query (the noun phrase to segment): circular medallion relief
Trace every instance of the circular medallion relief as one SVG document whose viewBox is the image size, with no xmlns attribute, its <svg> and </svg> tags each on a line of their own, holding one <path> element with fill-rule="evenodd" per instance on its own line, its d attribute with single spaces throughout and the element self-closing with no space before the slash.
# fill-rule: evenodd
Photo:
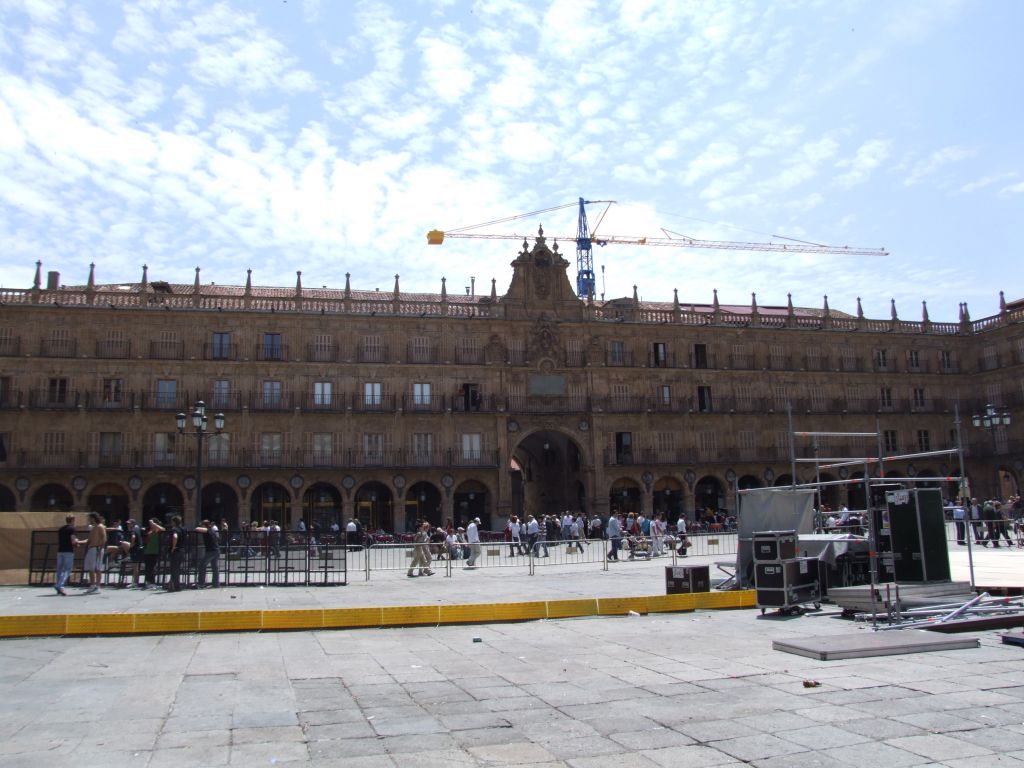
<svg viewBox="0 0 1024 768">
<path fill-rule="evenodd" d="M 245 489 L 249 487 L 251 483 L 251 479 L 246 475 L 242 475 L 237 478 L 236 482 L 239 488 Z"/>
<path fill-rule="evenodd" d="M 393 477 L 393 484 L 395 488 L 400 489 L 404 488 L 406 484 L 406 480 L 403 475 L 400 474 Z"/>
<path fill-rule="evenodd" d="M 29 488 L 32 482 L 26 477 L 18 477 L 15 482 L 16 489 L 23 492 Z"/>
<path fill-rule="evenodd" d="M 132 476 L 128 481 L 128 485 L 131 490 L 136 491 L 140 490 L 143 484 L 142 478 L 138 476 Z"/>
<path fill-rule="evenodd" d="M 77 491 L 81 491 L 85 489 L 87 482 L 86 478 L 81 476 L 77 476 L 72 479 L 71 484 L 73 489 Z"/>
<path fill-rule="evenodd" d="M 346 475 L 341 482 L 344 488 L 351 490 L 354 486 L 356 482 L 355 478 L 350 475 Z"/>
</svg>

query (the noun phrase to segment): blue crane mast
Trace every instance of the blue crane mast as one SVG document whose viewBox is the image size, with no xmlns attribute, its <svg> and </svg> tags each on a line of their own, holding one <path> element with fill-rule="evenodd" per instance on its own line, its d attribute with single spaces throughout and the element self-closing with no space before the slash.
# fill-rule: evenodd
<svg viewBox="0 0 1024 768">
<path fill-rule="evenodd" d="M 580 196 L 579 206 L 578 230 L 576 240 L 577 264 L 577 295 L 581 298 L 586 299 L 595 295 L 595 277 L 593 269 L 592 248 L 592 239 L 588 224 L 585 207 L 586 201 Z"/>
</svg>

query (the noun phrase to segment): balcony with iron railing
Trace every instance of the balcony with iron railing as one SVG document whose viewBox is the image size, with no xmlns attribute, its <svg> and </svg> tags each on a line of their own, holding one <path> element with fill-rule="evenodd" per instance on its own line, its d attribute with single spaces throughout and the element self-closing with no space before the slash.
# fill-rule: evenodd
<svg viewBox="0 0 1024 768">
<path fill-rule="evenodd" d="M 128 359 L 131 355 L 131 341 L 122 339 L 109 339 L 96 342 L 95 351 L 96 358 L 113 359 Z"/>
<path fill-rule="evenodd" d="M 0 338 L 0 356 L 16 356 L 20 355 L 20 337 L 8 337 L 4 338 Z"/>
<path fill-rule="evenodd" d="M 78 342 L 74 339 L 43 339 L 40 343 L 40 349 L 39 353 L 41 357 L 64 358 L 75 357 Z"/>
<path fill-rule="evenodd" d="M 326 345 L 322 344 L 311 344 L 307 346 L 306 354 L 308 362 L 338 362 L 340 354 L 340 347 L 335 344 Z"/>
<path fill-rule="evenodd" d="M 408 342 L 406 346 L 406 362 L 412 364 L 437 364 L 440 360 L 439 345 L 435 343 L 427 344 Z"/>
<path fill-rule="evenodd" d="M 216 360 L 233 361 L 238 359 L 238 344 L 216 342 L 212 343 L 208 342 L 203 344 L 203 360 Z"/>
<path fill-rule="evenodd" d="M 184 343 L 180 341 L 154 340 L 149 343 L 149 359 L 180 360 L 184 359 Z"/>
<path fill-rule="evenodd" d="M 343 412 L 346 411 L 348 399 L 346 394 L 334 392 L 329 393 L 323 392 L 306 392 L 303 398 L 303 410 L 308 412 L 333 413 Z"/>
<path fill-rule="evenodd" d="M 434 394 L 424 395 L 417 395 L 406 393 L 402 395 L 402 410 L 414 413 L 437 413 L 444 412 L 446 408 L 443 396 Z"/>
<path fill-rule="evenodd" d="M 62 389 L 47 387 L 32 389 L 29 394 L 29 405 L 33 408 L 52 410 L 71 410 L 77 408 L 82 401 L 82 393 L 77 390 Z"/>
<path fill-rule="evenodd" d="M 254 354 L 257 361 L 268 362 L 277 362 L 284 361 L 289 359 L 289 350 L 287 345 L 281 344 L 256 343 Z"/>
<path fill-rule="evenodd" d="M 357 362 L 373 362 L 380 363 L 387 362 L 390 358 L 388 344 L 373 346 L 366 346 L 360 345 L 357 351 Z"/>
<path fill-rule="evenodd" d="M 189 406 L 187 393 L 175 391 L 174 392 L 160 391 L 144 391 L 141 396 L 141 408 L 149 410 L 172 411 L 180 412 L 185 410 Z"/>
<path fill-rule="evenodd" d="M 633 367 L 633 354 L 631 350 L 610 350 L 606 352 L 605 361 L 606 366 L 611 367 Z"/>
<path fill-rule="evenodd" d="M 249 406 L 252 411 L 267 412 L 272 412 L 289 411 L 293 409 L 293 401 L 292 394 L 288 392 L 258 392 L 250 393 Z"/>
<path fill-rule="evenodd" d="M 988 353 L 977 359 L 977 371 L 989 371 L 994 370 L 1000 367 L 1000 355 L 997 353 Z"/>
<path fill-rule="evenodd" d="M 210 411 L 241 411 L 243 403 L 248 401 L 241 391 L 230 391 L 217 391 L 202 393 L 197 393 L 197 399 L 203 400 Z"/>
<path fill-rule="evenodd" d="M 134 407 L 137 393 L 130 391 L 123 391 L 117 392 L 111 391 L 95 390 L 84 393 L 84 407 L 91 410 L 103 410 L 107 411 L 130 410 Z"/>
<path fill-rule="evenodd" d="M 584 413 L 589 411 L 589 398 L 581 395 L 554 396 L 511 395 L 506 398 L 505 407 L 510 414 L 569 414 Z"/>
<path fill-rule="evenodd" d="M 354 412 L 363 413 L 396 413 L 397 399 L 394 394 L 382 394 L 378 396 L 368 396 L 364 394 L 354 394 L 351 398 L 351 407 Z"/>
</svg>

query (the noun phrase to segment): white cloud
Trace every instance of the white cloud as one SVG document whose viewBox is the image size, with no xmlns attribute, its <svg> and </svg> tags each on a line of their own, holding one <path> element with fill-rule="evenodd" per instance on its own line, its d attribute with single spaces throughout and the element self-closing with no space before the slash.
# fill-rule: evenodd
<svg viewBox="0 0 1024 768">
<path fill-rule="evenodd" d="M 919 183 L 925 178 L 932 175 L 943 166 L 977 156 L 977 150 L 972 148 L 960 146 L 948 146 L 934 152 L 927 158 L 916 163 L 908 176 L 904 181 L 905 186 L 909 186 Z"/>
<path fill-rule="evenodd" d="M 456 104 L 472 89 L 475 78 L 474 72 L 475 66 L 472 61 L 458 41 L 454 30 L 444 30 L 441 36 L 429 34 L 421 35 L 416 42 L 421 52 L 424 67 L 423 78 L 438 97 L 445 103 Z"/>
<path fill-rule="evenodd" d="M 1004 187 L 1000 190 L 1000 195 L 1005 196 L 1024 194 L 1024 182 L 1020 182 L 1015 184 Z"/>
<path fill-rule="evenodd" d="M 889 156 L 891 152 L 891 140 L 873 139 L 862 144 L 858 149 L 854 158 L 841 161 L 835 166 L 850 169 L 836 178 L 836 182 L 841 186 L 848 188 L 863 183 L 868 180 L 874 170 L 880 166 Z"/>
<path fill-rule="evenodd" d="M 690 162 L 682 182 L 689 187 L 709 174 L 716 173 L 738 162 L 740 155 L 739 149 L 733 144 L 726 142 L 713 142 L 706 147 L 704 151 Z"/>
</svg>

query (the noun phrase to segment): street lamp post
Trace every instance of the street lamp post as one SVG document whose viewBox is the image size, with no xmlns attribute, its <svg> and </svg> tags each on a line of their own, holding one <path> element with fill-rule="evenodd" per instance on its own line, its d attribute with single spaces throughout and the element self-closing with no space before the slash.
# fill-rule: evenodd
<svg viewBox="0 0 1024 768">
<path fill-rule="evenodd" d="M 224 414 L 219 412 L 214 417 L 215 433 L 207 432 L 208 420 L 205 403 L 201 399 L 194 404 L 190 417 L 192 430 L 196 439 L 196 524 L 200 523 L 202 519 L 202 451 L 203 440 L 213 434 L 219 434 L 223 429 L 225 422 Z M 187 423 L 189 419 L 185 413 L 178 413 L 176 417 L 177 428 L 180 434 L 186 434 Z"/>
<path fill-rule="evenodd" d="M 1005 409 L 1000 413 L 996 407 L 987 403 L 982 413 L 972 415 L 971 419 L 973 427 L 986 429 L 991 433 L 993 452 L 993 463 L 995 471 L 995 482 L 993 498 L 997 498 L 1001 493 L 1001 487 L 999 469 L 997 458 L 997 444 L 996 431 L 999 426 L 1009 427 L 1011 423 L 1011 417 L 1009 411 Z"/>
</svg>

